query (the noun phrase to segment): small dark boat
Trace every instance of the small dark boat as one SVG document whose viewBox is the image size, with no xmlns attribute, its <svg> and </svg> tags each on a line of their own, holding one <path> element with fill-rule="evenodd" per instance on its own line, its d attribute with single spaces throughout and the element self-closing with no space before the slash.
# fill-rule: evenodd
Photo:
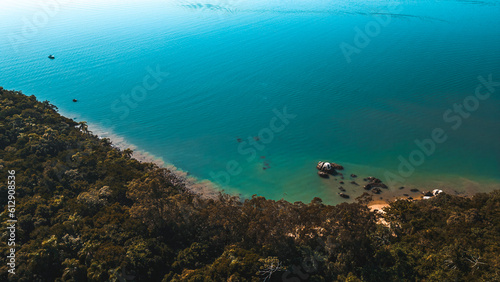
<svg viewBox="0 0 500 282">
<path fill-rule="evenodd" d="M 317 172 L 319 176 L 325 178 L 329 178 L 329 174 L 323 171 L 319 171 Z"/>
<path fill-rule="evenodd" d="M 54 59 L 56 58 L 52 55 L 49 55 L 48 58 L 50 59 Z"/>
<path fill-rule="evenodd" d="M 79 101 L 76 99 L 71 100 L 74 102 L 75 102 Z"/>
<path fill-rule="evenodd" d="M 346 199 L 350 198 L 350 196 L 344 193 L 339 193 L 339 194 L 342 198 L 346 198 Z"/>
</svg>

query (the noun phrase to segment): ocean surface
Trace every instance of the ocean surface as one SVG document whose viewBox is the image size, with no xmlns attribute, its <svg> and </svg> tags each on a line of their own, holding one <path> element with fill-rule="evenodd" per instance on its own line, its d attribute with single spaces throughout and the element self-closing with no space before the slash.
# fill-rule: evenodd
<svg viewBox="0 0 500 282">
<path fill-rule="evenodd" d="M 219 189 L 246 197 L 256 194 L 275 199 L 309 202 L 316 196 L 333 205 L 344 200 L 338 195 L 341 178 L 322 179 L 317 176 L 315 165 L 320 160 L 332 161 L 345 166 L 345 187 L 353 199 L 365 190 L 351 183 L 350 173 L 358 175 L 356 182 L 362 185 L 364 176 L 379 177 L 395 191 L 401 186 L 445 189 L 459 193 L 491 190 L 500 186 L 500 4 L 497 0 L 334 1 L 218 0 L 126 1 L 2 0 L 0 6 L 0 86 L 51 101 L 68 117 L 87 122 L 105 137 L 119 137 L 162 160 L 179 168 L 200 180 L 212 180 Z"/>
</svg>

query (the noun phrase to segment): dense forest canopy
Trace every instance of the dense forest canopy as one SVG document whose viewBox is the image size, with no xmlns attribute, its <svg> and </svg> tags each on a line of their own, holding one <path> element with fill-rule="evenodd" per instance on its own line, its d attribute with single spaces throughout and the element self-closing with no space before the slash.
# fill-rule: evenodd
<svg viewBox="0 0 500 282">
<path fill-rule="evenodd" d="M 395 201 L 382 213 L 371 212 L 366 205 L 367 198 L 360 198 L 357 203 L 326 206 L 318 197 L 309 203 L 268 200 L 258 195 L 246 200 L 221 193 L 217 199 L 207 199 L 189 191 L 180 177 L 151 163 L 141 163 L 131 157 L 132 151 L 118 149 L 107 139 L 101 139 L 89 132 L 85 122 L 77 122 L 59 115 L 55 106 L 46 101 L 40 103 L 35 97 L 0 88 L 0 218 L 2 225 L 0 240 L 0 281 L 314 281 L 500 281 L 500 191 L 465 198 L 442 193 L 433 199 L 415 202 L 404 200 Z M 9 273 L 9 229 L 8 178 L 15 171 L 15 216 L 17 220 L 15 234 L 15 274 Z"/>
</svg>

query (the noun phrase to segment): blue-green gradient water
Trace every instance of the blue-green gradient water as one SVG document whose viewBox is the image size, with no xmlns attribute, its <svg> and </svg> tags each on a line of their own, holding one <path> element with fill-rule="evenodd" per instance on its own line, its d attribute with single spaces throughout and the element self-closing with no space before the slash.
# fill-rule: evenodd
<svg viewBox="0 0 500 282">
<path fill-rule="evenodd" d="M 276 199 L 307 202 L 317 195 L 330 204 L 342 201 L 337 194 L 340 179 L 322 179 L 317 176 L 315 166 L 318 160 L 329 160 L 345 165 L 347 175 L 355 173 L 362 177 L 372 175 L 386 180 L 387 170 L 398 176 L 399 155 L 406 159 L 418 148 L 414 141 L 430 138 L 434 129 L 441 128 L 448 139 L 436 145 L 435 151 L 418 164 L 401 185 L 462 190 L 472 189 L 489 190 L 500 184 L 500 86 L 485 100 L 471 99 L 480 83 L 478 76 L 500 82 L 500 2 L 495 0 L 477 1 L 444 0 L 440 1 L 259 1 L 238 0 L 114 1 L 65 1 L 3 0 L 0 6 L 0 85 L 7 89 L 15 89 L 53 103 L 64 113 L 95 125 L 182 169 L 201 180 L 219 177 L 219 186 L 229 192 L 249 196 L 256 194 Z M 445 121 L 443 115 L 456 104 L 462 104 L 465 98 L 470 104 L 462 115 L 452 112 Z M 291 116 L 286 125 L 274 116 L 285 108 Z M 149 77 L 148 67 L 168 74 L 159 76 L 158 83 Z M 363 188 L 345 184 L 352 197 L 363 193 Z M 151 91 L 139 92 L 145 78 Z M 261 138 L 251 150 L 250 141 L 260 133 Z M 48 54 L 55 54 L 56 60 L 48 60 Z M 480 93 L 489 92 L 484 86 Z M 49 3 L 44 9 L 40 3 Z"/>
</svg>

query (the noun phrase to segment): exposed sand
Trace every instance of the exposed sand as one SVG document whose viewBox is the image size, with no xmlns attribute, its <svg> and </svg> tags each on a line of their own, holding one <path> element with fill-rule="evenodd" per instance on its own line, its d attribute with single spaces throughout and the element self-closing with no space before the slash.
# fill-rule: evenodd
<svg viewBox="0 0 500 282">
<path fill-rule="evenodd" d="M 367 206 L 373 211 L 377 210 L 383 212 L 383 208 L 389 206 L 391 202 L 399 200 L 406 200 L 409 198 L 404 194 L 411 196 L 413 201 L 417 201 L 424 200 L 422 192 L 423 190 L 419 190 L 419 192 L 414 192 L 408 191 L 411 189 L 406 188 L 404 189 L 388 190 L 384 190 L 382 199 L 372 200 L 374 201 L 369 202 Z M 462 197 L 468 197 L 478 192 L 476 191 L 470 191 L 467 193 L 460 193 L 452 189 L 448 189 L 444 188 L 443 191 L 444 192 L 451 195 L 458 195 Z"/>
<path fill-rule="evenodd" d="M 108 132 L 102 131 L 97 127 L 89 125 L 89 129 L 93 129 L 92 132 L 102 138 L 109 138 L 113 145 L 123 150 L 129 148 L 134 151 L 132 157 L 141 162 L 148 162 L 153 163 L 163 168 L 166 168 L 183 180 L 188 190 L 201 196 L 201 197 L 214 199 L 218 198 L 221 191 L 214 183 L 208 180 L 200 180 L 194 177 L 188 175 L 188 172 L 182 170 L 171 164 L 166 163 L 161 157 L 157 157 L 145 151 L 139 149 L 134 145 L 126 142 L 124 138 Z M 465 178 L 458 179 L 462 185 L 461 189 L 457 189 L 457 187 L 443 181 L 434 183 L 434 185 L 425 187 L 413 185 L 410 184 L 403 189 L 394 188 L 388 189 L 383 189 L 382 194 L 372 195 L 374 199 L 367 206 L 373 211 L 377 210 L 383 212 L 383 208 L 389 206 L 389 203 L 399 199 L 408 199 L 409 195 L 414 200 L 422 200 L 422 192 L 426 190 L 433 190 L 433 188 L 438 188 L 451 195 L 458 195 L 464 197 L 469 197 L 481 191 L 480 187 L 484 185 L 477 183 Z M 361 193 L 366 192 L 358 186 L 350 185 L 346 179 L 345 187 L 353 187 Z M 486 191 L 498 189 L 498 184 L 496 183 L 487 187 Z M 419 192 L 411 192 L 411 188 L 418 188 Z"/>
<path fill-rule="evenodd" d="M 500 184 L 495 182 L 487 183 L 478 183 L 466 178 L 460 177 L 458 178 L 449 178 L 438 181 L 433 181 L 424 185 L 421 183 L 407 184 L 404 189 L 400 189 L 393 187 L 389 189 L 383 189 L 381 194 L 373 194 L 373 200 L 367 205 L 373 210 L 380 210 L 391 202 L 398 199 L 404 199 L 411 197 L 415 200 L 422 200 L 422 191 L 427 190 L 440 189 L 449 194 L 454 195 L 458 195 L 466 197 L 471 196 L 479 192 L 488 192 L 496 189 L 500 189 Z M 166 162 L 160 157 L 155 156 L 143 150 L 138 149 L 138 147 L 127 142 L 124 138 L 102 128 L 96 124 L 88 123 L 88 127 L 91 132 L 101 138 L 108 138 L 114 146 L 122 150 L 129 148 L 133 151 L 132 157 L 141 162 L 148 162 L 153 163 L 163 168 L 166 168 L 179 177 L 186 184 L 186 188 L 192 192 L 207 198 L 217 198 L 222 190 L 209 180 L 200 180 L 194 177 L 188 175 L 188 172 L 182 170 Z M 366 191 L 361 188 L 364 184 L 362 180 L 363 176 L 358 176 L 358 178 L 354 179 L 346 177 L 345 184 L 342 185 L 352 197 L 344 202 L 354 202 L 356 198 Z M 336 181 L 332 181 L 332 189 L 336 190 L 339 185 L 340 178 L 334 177 Z M 80 119 L 78 114 L 70 114 L 59 111 L 60 114 L 67 117 L 74 116 Z M 349 182 L 352 180 L 356 180 L 359 184 L 354 185 Z M 411 192 L 411 188 L 417 188 L 420 192 Z M 355 171 L 344 171 L 346 176 Z"/>
<path fill-rule="evenodd" d="M 379 211 L 383 211 L 382 209 L 385 207 L 389 206 L 389 203 L 384 201 L 375 201 L 370 203 L 369 202 L 368 206 L 372 212 L 373 211 L 377 210 Z"/>
</svg>

